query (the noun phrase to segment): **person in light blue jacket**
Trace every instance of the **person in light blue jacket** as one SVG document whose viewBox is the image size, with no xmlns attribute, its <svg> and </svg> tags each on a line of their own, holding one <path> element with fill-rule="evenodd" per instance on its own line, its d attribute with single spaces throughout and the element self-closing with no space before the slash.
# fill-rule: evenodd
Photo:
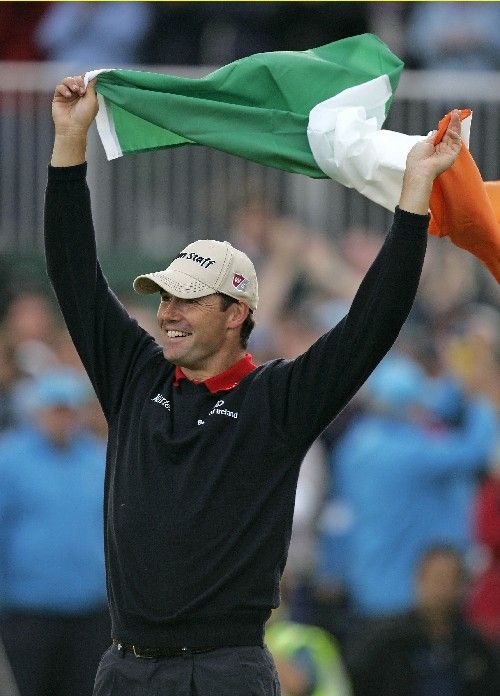
<svg viewBox="0 0 500 696">
<path fill-rule="evenodd" d="M 355 421 L 340 441 L 333 455 L 338 495 L 349 512 L 350 526 L 345 532 L 344 579 L 349 589 L 355 613 L 365 617 L 383 617 L 409 609 L 413 603 L 413 569 L 422 552 L 433 543 L 447 543 L 466 552 L 470 542 L 469 516 L 478 475 L 494 445 L 496 428 L 495 411 L 490 403 L 481 399 L 463 399 L 461 423 L 456 428 L 436 427 L 435 410 L 446 403 L 445 391 L 455 387 L 429 380 L 416 363 L 400 355 L 392 354 L 383 361 L 367 382 L 366 392 L 371 408 Z"/>
<path fill-rule="evenodd" d="M 81 409 L 88 397 L 87 383 L 76 373 L 60 370 L 43 375 L 33 384 L 31 398 L 33 410 L 31 422 L 7 433 L 0 440 L 0 633 L 22 696 L 33 696 L 49 693 L 53 696 L 78 696 L 91 693 L 93 680 L 100 654 L 111 641 L 106 599 L 102 536 L 102 488 L 105 460 L 105 444 L 80 427 Z"/>
</svg>

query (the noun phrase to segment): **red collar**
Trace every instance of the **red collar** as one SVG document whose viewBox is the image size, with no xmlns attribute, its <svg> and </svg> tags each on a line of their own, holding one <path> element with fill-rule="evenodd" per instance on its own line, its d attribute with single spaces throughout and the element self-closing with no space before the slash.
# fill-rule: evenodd
<svg viewBox="0 0 500 696">
<path fill-rule="evenodd" d="M 211 393 L 216 393 L 220 391 L 226 391 L 233 388 L 248 374 L 256 368 L 250 353 L 246 353 L 244 358 L 241 359 L 226 371 L 200 382 L 192 380 L 193 384 L 204 384 Z M 175 378 L 173 386 L 178 388 L 179 382 L 183 379 L 188 379 L 179 366 L 175 366 Z"/>
</svg>

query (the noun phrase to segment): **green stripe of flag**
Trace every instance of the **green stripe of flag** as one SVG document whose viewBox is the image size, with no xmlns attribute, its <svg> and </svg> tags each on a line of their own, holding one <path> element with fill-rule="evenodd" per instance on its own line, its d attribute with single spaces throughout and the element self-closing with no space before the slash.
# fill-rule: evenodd
<svg viewBox="0 0 500 696">
<path fill-rule="evenodd" d="M 140 71 L 114 70 L 99 72 L 96 86 L 100 103 L 98 127 L 109 159 L 125 154 L 188 144 L 205 145 L 265 165 L 318 178 L 327 178 L 312 154 L 307 135 L 309 115 L 314 107 L 349 88 L 365 83 L 385 74 L 394 93 L 404 64 L 374 35 L 364 34 L 301 52 L 278 52 L 258 54 L 241 59 L 198 80 Z M 386 115 L 392 101 L 392 95 L 384 106 Z"/>
</svg>

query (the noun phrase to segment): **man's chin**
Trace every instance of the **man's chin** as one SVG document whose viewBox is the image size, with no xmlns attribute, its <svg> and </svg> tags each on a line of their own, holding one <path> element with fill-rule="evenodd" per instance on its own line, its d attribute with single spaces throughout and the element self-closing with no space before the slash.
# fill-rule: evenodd
<svg viewBox="0 0 500 696">
<path fill-rule="evenodd" d="M 164 348 L 163 351 L 164 358 L 170 363 L 178 367 L 183 368 L 185 367 L 189 369 L 191 366 L 191 361 L 188 360 L 186 355 L 180 352 L 178 352 Z"/>
<path fill-rule="evenodd" d="M 180 367 L 182 367 L 182 358 L 174 352 L 163 349 L 163 354 L 165 359 L 169 362 Z"/>
<path fill-rule="evenodd" d="M 177 365 L 182 366 L 182 362 L 183 356 L 186 352 L 184 347 L 180 345 L 164 344 L 163 347 L 163 354 L 166 360 L 172 363 Z"/>
</svg>

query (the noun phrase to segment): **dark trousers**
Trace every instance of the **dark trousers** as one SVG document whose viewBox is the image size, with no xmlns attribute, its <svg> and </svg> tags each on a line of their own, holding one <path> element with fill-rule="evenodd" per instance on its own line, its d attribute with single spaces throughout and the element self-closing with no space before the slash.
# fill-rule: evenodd
<svg viewBox="0 0 500 696">
<path fill-rule="evenodd" d="M 98 669 L 94 690 L 94 696 L 280 696 L 280 687 L 273 659 L 267 648 L 257 646 L 222 648 L 199 654 L 190 654 L 185 656 L 154 659 L 137 658 L 131 653 L 118 650 L 117 646 L 113 646 L 104 653 Z"/>
<path fill-rule="evenodd" d="M 107 608 L 85 615 L 73 616 L 50 615 L 19 612 L 7 614 L 0 617 L 0 634 L 21 696 L 91 696 L 96 672 L 100 657 L 110 642 L 110 622 Z"/>
</svg>

